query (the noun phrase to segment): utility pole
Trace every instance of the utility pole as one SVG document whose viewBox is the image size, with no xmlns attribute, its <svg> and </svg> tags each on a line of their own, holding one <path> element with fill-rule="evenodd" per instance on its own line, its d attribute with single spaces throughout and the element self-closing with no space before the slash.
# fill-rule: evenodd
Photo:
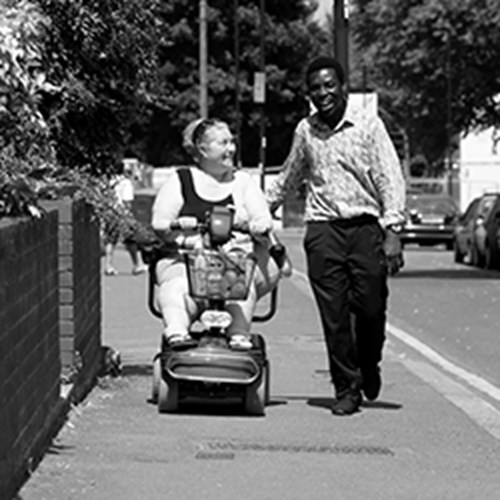
<svg viewBox="0 0 500 500">
<path fill-rule="evenodd" d="M 240 105 L 240 91 L 239 78 L 240 68 L 239 64 L 240 52 L 239 27 L 239 19 L 238 14 L 239 4 L 239 0 L 234 0 L 234 47 L 235 69 L 235 103 L 236 125 L 236 134 L 237 144 L 236 163 L 238 168 L 241 168 L 242 164 L 241 157 L 241 128 Z"/>
<path fill-rule="evenodd" d="M 334 24 L 334 53 L 335 57 L 341 64 L 343 66 L 346 78 L 347 85 L 349 81 L 349 0 L 334 0 L 333 12 Z"/>
<path fill-rule="evenodd" d="M 207 81 L 207 0 L 200 0 L 199 3 L 199 70 L 200 92 L 199 98 L 200 112 L 200 117 L 204 119 L 208 117 Z"/>
</svg>

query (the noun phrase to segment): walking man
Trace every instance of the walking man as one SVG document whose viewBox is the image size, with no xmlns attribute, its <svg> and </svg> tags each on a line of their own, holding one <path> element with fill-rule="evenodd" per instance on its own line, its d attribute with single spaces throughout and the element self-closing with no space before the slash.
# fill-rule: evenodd
<svg viewBox="0 0 500 500">
<path fill-rule="evenodd" d="M 380 364 L 385 336 L 386 314 L 388 292 L 387 275 L 396 273 L 403 264 L 398 234 L 404 222 L 405 184 L 397 154 L 383 123 L 377 116 L 357 112 L 347 106 L 348 96 L 343 68 L 337 60 L 329 57 L 318 57 L 310 63 L 306 72 L 306 82 L 309 97 L 317 111 L 298 122 L 290 152 L 279 175 L 266 192 L 272 213 L 281 205 L 287 192 L 295 192 L 304 181 L 306 188 L 305 215 L 306 229 L 304 241 L 310 283 L 319 309 L 328 355 L 330 373 L 336 396 L 331 411 L 337 415 L 349 415 L 358 411 L 362 401 L 362 392 L 368 400 L 376 400 L 381 388 Z"/>
</svg>

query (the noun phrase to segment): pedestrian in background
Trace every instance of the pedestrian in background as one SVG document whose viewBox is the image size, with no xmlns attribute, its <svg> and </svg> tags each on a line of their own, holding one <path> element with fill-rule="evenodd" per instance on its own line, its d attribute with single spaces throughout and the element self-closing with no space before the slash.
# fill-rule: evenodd
<svg viewBox="0 0 500 500">
<path fill-rule="evenodd" d="M 144 273 L 147 269 L 142 260 L 137 244 L 130 237 L 123 235 L 118 222 L 116 223 L 107 223 L 104 228 L 105 275 L 110 276 L 114 276 L 119 273 L 114 266 L 114 254 L 117 245 L 121 240 L 130 256 L 132 264 L 132 274 L 137 275 Z M 133 211 L 134 192 L 133 175 L 133 171 L 132 167 L 121 164 L 121 172 L 112 178 L 111 182 L 114 189 L 117 204 L 124 209 L 126 213 L 132 215 Z"/>
<path fill-rule="evenodd" d="M 348 106 L 348 95 L 343 68 L 335 58 L 318 57 L 309 64 L 306 73 L 307 93 L 317 111 L 299 122 L 294 133 L 293 144 L 281 172 L 266 192 L 272 213 L 283 203 L 286 193 L 294 193 L 303 181 L 306 186 L 305 215 L 306 230 L 304 241 L 310 283 L 319 309 L 328 355 L 330 373 L 336 396 L 331 411 L 337 415 L 349 415 L 358 411 L 362 401 L 362 392 L 369 401 L 377 398 L 381 388 L 380 364 L 385 336 L 386 312 L 388 293 L 387 276 L 398 271 L 403 263 L 398 233 L 404 224 L 405 185 L 398 156 L 383 123 L 378 116 L 356 111 Z"/>
</svg>

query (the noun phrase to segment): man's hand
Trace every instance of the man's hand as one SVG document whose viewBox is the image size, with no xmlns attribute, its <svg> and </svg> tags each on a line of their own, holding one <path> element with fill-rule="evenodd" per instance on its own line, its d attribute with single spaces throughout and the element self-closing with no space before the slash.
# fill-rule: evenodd
<svg viewBox="0 0 500 500">
<path fill-rule="evenodd" d="M 404 266 L 404 260 L 403 256 L 401 243 L 398 235 L 390 230 L 386 230 L 386 237 L 384 243 L 384 251 L 385 251 L 388 269 L 388 273 L 392 276 L 398 273 L 400 269 Z"/>
</svg>

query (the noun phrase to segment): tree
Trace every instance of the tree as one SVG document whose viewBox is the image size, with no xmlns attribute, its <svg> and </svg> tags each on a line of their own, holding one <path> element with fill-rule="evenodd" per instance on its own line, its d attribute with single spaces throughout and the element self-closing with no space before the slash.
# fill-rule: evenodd
<svg viewBox="0 0 500 500">
<path fill-rule="evenodd" d="M 267 83 L 265 112 L 268 141 L 267 164 L 279 164 L 283 159 L 289 146 L 294 126 L 302 115 L 307 112 L 307 104 L 304 98 L 303 70 L 311 54 L 331 52 L 331 45 L 325 32 L 309 19 L 314 9 L 300 0 L 287 1 L 267 0 L 265 16 L 265 42 Z M 180 147 L 180 135 L 184 126 L 199 115 L 198 94 L 198 2 L 175 0 L 163 4 L 162 19 L 164 34 L 160 55 L 163 92 L 170 104 L 168 112 L 156 111 L 152 124 L 149 161 L 154 164 L 185 162 L 186 158 Z M 225 0 L 209 0 L 207 13 L 208 35 L 208 79 L 209 115 L 227 120 L 233 126 L 236 122 L 235 90 L 236 82 L 234 52 L 234 11 Z M 258 0 L 240 0 L 237 15 L 239 24 L 240 54 L 239 88 L 242 131 L 242 156 L 244 165 L 257 165 L 259 142 L 259 112 L 253 101 L 252 87 L 254 73 L 259 70 L 259 35 L 260 17 Z"/>
<path fill-rule="evenodd" d="M 157 50 L 161 37 L 161 27 L 158 22 L 159 0 L 148 0 L 146 9 L 143 0 L 36 0 L 41 10 L 50 21 L 50 28 L 46 32 L 44 42 L 44 62 L 48 80 L 60 90 L 45 95 L 40 107 L 48 123 L 59 161 L 65 165 L 80 168 L 86 167 L 95 172 L 105 172 L 111 170 L 120 158 L 127 154 L 142 155 L 140 140 L 153 109 L 166 106 L 157 92 Z"/>
<path fill-rule="evenodd" d="M 467 132 L 472 129 L 500 125 L 500 111 L 497 97 L 500 92 L 500 67 L 497 62 L 500 52 L 500 12 L 496 0 L 463 0 L 459 2 L 444 0 L 357 0 L 352 25 L 356 48 L 362 55 L 362 63 L 368 70 L 369 80 L 379 93 L 381 105 L 408 131 L 413 154 L 423 153 L 431 163 L 442 165 L 454 135 Z"/>
<path fill-rule="evenodd" d="M 42 93 L 50 92 L 54 89 L 47 81 L 43 68 L 43 53 L 41 47 L 41 40 L 47 21 L 30 1 L 11 1 L 0 4 L 0 145 L 3 155 L 9 154 L 24 161 L 34 154 L 50 157 L 52 153 L 47 125 L 38 107 Z"/>
</svg>

